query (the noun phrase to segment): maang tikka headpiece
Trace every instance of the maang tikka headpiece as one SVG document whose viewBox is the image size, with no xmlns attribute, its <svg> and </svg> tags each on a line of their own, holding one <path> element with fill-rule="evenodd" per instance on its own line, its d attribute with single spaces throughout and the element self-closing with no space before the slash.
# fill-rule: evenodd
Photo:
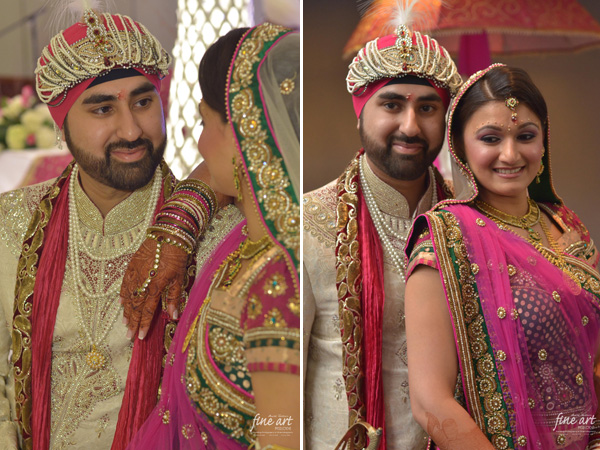
<svg viewBox="0 0 600 450">
<path fill-rule="evenodd" d="M 514 96 L 510 96 L 510 97 L 506 99 L 505 104 L 512 112 L 511 116 L 511 120 L 515 123 L 517 122 L 517 116 L 516 107 L 518 106 L 519 102 Z"/>
</svg>

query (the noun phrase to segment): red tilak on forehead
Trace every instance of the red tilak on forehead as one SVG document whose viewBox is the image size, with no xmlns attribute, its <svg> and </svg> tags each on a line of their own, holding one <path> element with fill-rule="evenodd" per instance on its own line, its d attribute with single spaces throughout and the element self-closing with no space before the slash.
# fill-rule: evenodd
<svg viewBox="0 0 600 450">
<path fill-rule="evenodd" d="M 357 117 L 360 117 L 361 112 L 368 100 L 391 81 L 391 78 L 387 78 L 378 80 L 368 85 L 364 92 L 359 96 L 353 94 L 352 98 L 354 109 Z M 436 86 L 433 81 L 427 79 L 427 81 L 435 90 L 441 98 L 445 108 L 447 108 L 450 102 L 450 95 L 446 89 Z"/>
</svg>

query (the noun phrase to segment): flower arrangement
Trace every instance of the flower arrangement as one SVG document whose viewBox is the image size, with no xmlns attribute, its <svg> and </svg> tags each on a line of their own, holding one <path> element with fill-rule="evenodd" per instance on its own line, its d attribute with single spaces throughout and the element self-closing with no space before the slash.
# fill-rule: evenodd
<svg viewBox="0 0 600 450">
<path fill-rule="evenodd" d="M 0 150 L 13 149 L 51 148 L 55 146 L 55 133 L 53 129 L 53 121 L 46 105 L 38 102 L 31 86 L 24 86 L 20 94 L 10 98 L 1 98 L 0 103 Z"/>
</svg>

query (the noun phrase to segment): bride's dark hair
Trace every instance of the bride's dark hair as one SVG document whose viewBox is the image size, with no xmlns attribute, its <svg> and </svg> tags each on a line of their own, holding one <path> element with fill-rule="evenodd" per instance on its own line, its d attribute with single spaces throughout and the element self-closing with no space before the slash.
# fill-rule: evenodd
<svg viewBox="0 0 600 450">
<path fill-rule="evenodd" d="M 237 28 L 220 37 L 216 42 L 209 47 L 203 56 L 199 66 L 199 81 L 203 99 L 211 108 L 219 113 L 223 122 L 227 122 L 227 116 L 225 102 L 225 93 L 228 70 L 238 43 L 242 37 L 250 28 Z"/>
</svg>

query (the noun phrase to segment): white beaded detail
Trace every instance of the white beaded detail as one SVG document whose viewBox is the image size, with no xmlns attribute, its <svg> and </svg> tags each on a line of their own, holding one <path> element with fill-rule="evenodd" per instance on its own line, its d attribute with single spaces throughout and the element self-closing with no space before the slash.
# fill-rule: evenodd
<svg viewBox="0 0 600 450">
<path fill-rule="evenodd" d="M 404 255 L 399 252 L 392 244 L 387 234 L 389 234 L 402 243 L 402 247 L 405 247 L 408 236 L 408 232 L 404 235 L 397 232 L 388 225 L 385 221 L 382 213 L 366 180 L 363 166 L 365 155 L 361 155 L 359 159 L 359 167 L 360 183 L 364 194 L 365 202 L 372 220 L 379 236 L 381 242 L 384 248 L 387 252 L 403 283 L 405 282 L 406 265 Z M 432 205 L 437 204 L 437 190 L 434 182 L 432 197 Z M 433 168 L 429 167 L 429 174 L 430 180 L 434 180 Z"/>
<path fill-rule="evenodd" d="M 71 268 L 73 293 L 77 307 L 76 313 L 82 329 L 91 349 L 87 356 L 88 363 L 92 369 L 98 370 L 104 366 L 105 357 L 98 348 L 113 327 L 122 309 L 115 308 L 110 318 L 103 322 L 106 324 L 100 335 L 96 335 L 96 331 L 99 327 L 99 320 L 100 311 L 108 311 L 107 305 L 114 300 L 120 291 L 121 283 L 115 283 L 108 289 L 98 292 L 93 292 L 86 286 L 85 277 L 82 270 L 81 256 L 82 252 L 93 261 L 98 263 L 111 265 L 111 261 L 135 252 L 141 245 L 146 235 L 145 231 L 153 220 L 154 212 L 162 186 L 162 178 L 159 167 L 155 173 L 147 208 L 147 212 L 140 230 L 130 244 L 98 256 L 86 244 L 80 226 L 80 221 L 75 192 L 75 184 L 78 178 L 78 166 L 76 163 L 73 168 L 69 182 L 69 256 Z M 82 302 L 82 296 L 94 300 L 95 310 L 91 331 L 85 324 Z"/>
<path fill-rule="evenodd" d="M 135 67 L 143 68 L 147 73 L 155 73 L 163 76 L 167 74 L 170 58 L 156 38 L 142 25 L 127 16 L 106 14 L 97 15 L 93 10 L 86 10 L 81 26 L 87 28 L 86 37 L 69 45 L 62 31 L 52 38 L 49 46 L 44 48 L 35 70 L 36 80 L 36 89 L 41 102 L 51 103 L 60 98 L 58 104 L 62 103 L 69 89 L 87 79 L 102 75 L 116 67 L 130 68 Z M 118 30 L 117 19 L 122 25 L 123 30 Z"/>
<path fill-rule="evenodd" d="M 412 32 L 404 25 L 400 25 L 396 31 L 397 38 L 394 44 L 380 49 L 378 45 L 379 38 L 369 42 L 358 53 L 350 65 L 348 74 L 346 79 L 348 92 L 354 95 L 361 95 L 369 84 L 377 80 L 388 78 L 396 78 L 408 74 L 430 79 L 438 86 L 449 90 L 451 95 L 455 95 L 462 83 L 462 79 L 452 59 L 445 48 L 438 44 L 436 40 L 418 32 Z M 415 44 L 411 44 L 413 35 Z"/>
</svg>

